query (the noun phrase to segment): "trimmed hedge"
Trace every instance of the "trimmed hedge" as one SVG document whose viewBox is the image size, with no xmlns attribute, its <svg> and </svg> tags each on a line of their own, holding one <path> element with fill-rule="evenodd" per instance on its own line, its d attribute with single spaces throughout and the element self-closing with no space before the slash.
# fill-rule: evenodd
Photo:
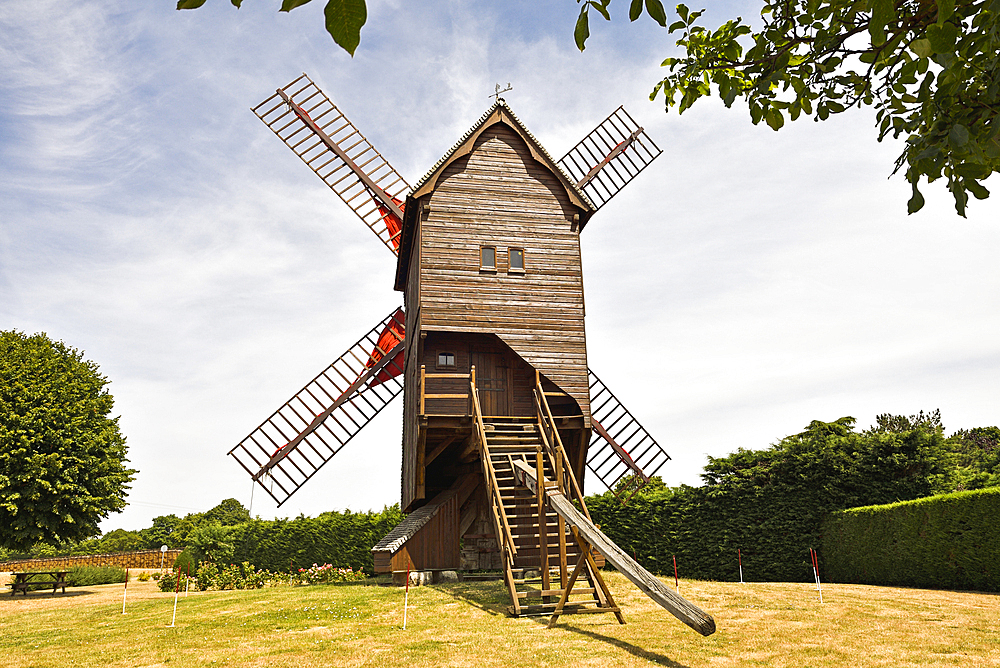
<svg viewBox="0 0 1000 668">
<path fill-rule="evenodd" d="M 260 568 L 276 572 L 287 572 L 292 561 L 295 569 L 308 567 L 315 563 L 320 565 L 329 563 L 342 568 L 362 569 L 370 575 L 374 570 L 371 548 L 404 518 L 397 504 L 379 511 L 355 513 L 349 511 L 324 513 L 314 518 L 302 516 L 288 520 L 255 520 L 234 526 L 233 542 L 236 549 L 231 560 L 235 563 L 249 562 Z"/>
<path fill-rule="evenodd" d="M 823 524 L 823 569 L 826 579 L 834 582 L 990 591 L 1000 591 L 1000 487 L 955 493 L 884 505 L 860 507 L 833 513 Z"/>
<path fill-rule="evenodd" d="M 126 570 L 117 566 L 75 566 L 68 571 L 66 578 L 66 585 L 71 587 L 101 585 L 103 584 L 122 583 L 126 582 Z"/>
</svg>

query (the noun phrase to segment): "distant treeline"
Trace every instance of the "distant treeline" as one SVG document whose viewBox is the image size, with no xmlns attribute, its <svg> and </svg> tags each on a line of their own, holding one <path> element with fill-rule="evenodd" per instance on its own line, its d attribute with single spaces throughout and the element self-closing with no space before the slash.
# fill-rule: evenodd
<svg viewBox="0 0 1000 668">
<path fill-rule="evenodd" d="M 858 433 L 853 417 L 829 423 L 813 421 L 804 432 L 786 437 L 765 451 L 742 450 L 723 458 L 709 458 L 700 487 L 665 488 L 661 483 L 648 485 L 625 505 L 612 493 L 587 498 L 588 508 L 605 533 L 647 568 L 662 574 L 672 573 L 675 555 L 682 577 L 716 580 L 738 580 L 738 549 L 742 554 L 744 579 L 751 581 L 809 581 L 812 577 L 809 548 L 820 548 L 823 567 L 822 523 L 831 512 L 856 507 L 915 499 L 935 494 L 1000 485 L 1000 429 L 992 427 L 959 431 L 945 438 L 938 411 L 908 417 L 881 415 L 874 427 Z"/>
<path fill-rule="evenodd" d="M 210 559 L 224 563 L 249 561 L 259 568 L 287 572 L 291 563 L 297 568 L 326 563 L 373 572 L 370 549 L 403 518 L 397 505 L 370 512 L 327 512 L 313 518 L 302 516 L 292 519 L 265 520 L 251 519 L 249 511 L 236 499 L 227 499 L 205 513 L 192 513 L 181 518 L 173 514 L 154 518 L 152 526 L 138 531 L 114 530 L 100 537 L 62 546 L 36 545 L 28 554 L 0 550 L 0 561 L 70 555 L 83 555 L 156 549 L 163 545 L 188 551 L 194 560 Z"/>
<path fill-rule="evenodd" d="M 699 487 L 666 488 L 657 477 L 625 505 L 611 492 L 586 498 L 589 509 L 606 534 L 653 572 L 671 573 L 675 555 L 682 577 L 718 580 L 738 579 L 737 550 L 742 552 L 744 577 L 748 580 L 807 581 L 812 577 L 808 549 L 822 547 L 822 523 L 832 512 L 850 508 L 915 499 L 941 493 L 1000 486 L 1000 429 L 994 427 L 960 430 L 946 438 L 938 411 L 910 416 L 880 415 L 874 427 L 856 432 L 854 419 L 847 417 L 829 423 L 814 421 L 803 432 L 784 438 L 766 450 L 739 450 L 726 457 L 709 459 Z M 229 498 L 207 512 L 156 517 L 149 528 L 137 531 L 116 530 L 97 538 L 62 546 L 39 545 L 25 555 L 0 550 L 0 560 L 79 554 L 93 554 L 159 548 L 185 549 L 194 560 L 207 559 L 222 563 L 249 561 L 259 568 L 279 571 L 325 563 L 373 572 L 370 549 L 403 518 L 397 505 L 370 512 L 328 512 L 315 517 L 274 520 L 252 519 L 244 505 Z"/>
</svg>

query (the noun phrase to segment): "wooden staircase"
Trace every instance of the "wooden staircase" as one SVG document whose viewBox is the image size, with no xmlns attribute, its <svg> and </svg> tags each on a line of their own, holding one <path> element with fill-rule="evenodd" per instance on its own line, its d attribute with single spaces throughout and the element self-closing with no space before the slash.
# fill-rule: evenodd
<svg viewBox="0 0 1000 668">
<path fill-rule="evenodd" d="M 537 418 L 496 417 L 485 425 L 489 463 L 498 484 L 505 514 L 517 552 L 509 566 L 508 579 L 513 586 L 511 615 L 545 615 L 553 612 L 567 582 L 569 574 L 565 564 L 575 564 L 581 551 L 564 523 L 550 508 L 544 507 L 544 525 L 539 519 L 537 497 L 527 489 L 516 484 L 512 460 L 521 460 L 536 468 L 540 458 L 546 478 L 556 479 L 551 463 L 544 454 Z M 591 575 L 586 573 L 588 586 L 573 588 L 572 606 L 578 610 L 585 607 L 593 608 L 602 604 L 592 584 Z"/>
<path fill-rule="evenodd" d="M 611 612 L 624 624 L 623 618 L 604 582 L 589 548 L 547 504 L 543 488 L 533 492 L 515 478 L 515 462 L 531 467 L 541 480 L 547 480 L 555 488 L 581 496 L 571 468 L 563 465 L 567 458 L 537 376 L 535 395 L 537 411 L 536 417 L 483 417 L 475 384 L 475 368 L 473 368 L 471 385 L 481 461 L 499 544 L 504 555 L 504 576 L 512 602 L 508 612 L 513 615 L 552 615 L 561 604 L 562 614 Z M 563 597 L 568 587 L 570 595 Z"/>
</svg>

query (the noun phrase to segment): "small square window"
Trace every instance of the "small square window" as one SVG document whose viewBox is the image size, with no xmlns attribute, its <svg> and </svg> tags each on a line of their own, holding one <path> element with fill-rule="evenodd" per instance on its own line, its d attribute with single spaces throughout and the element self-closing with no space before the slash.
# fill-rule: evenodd
<svg viewBox="0 0 1000 668">
<path fill-rule="evenodd" d="M 481 249 L 481 264 L 480 266 L 481 270 L 492 271 L 496 271 L 496 249 L 492 246 L 483 246 Z"/>
<path fill-rule="evenodd" d="M 514 272 L 524 272 L 524 250 L 519 248 L 509 248 L 509 271 Z"/>
<path fill-rule="evenodd" d="M 441 352 L 438 356 L 438 367 L 455 367 L 456 365 L 455 357 L 454 353 L 448 352 Z"/>
</svg>

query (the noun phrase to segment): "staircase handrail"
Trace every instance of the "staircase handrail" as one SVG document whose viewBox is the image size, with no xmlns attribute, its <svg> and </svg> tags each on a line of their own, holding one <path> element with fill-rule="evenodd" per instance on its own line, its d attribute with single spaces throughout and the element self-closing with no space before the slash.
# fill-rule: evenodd
<svg viewBox="0 0 1000 668">
<path fill-rule="evenodd" d="M 473 419 L 476 427 L 476 432 L 480 447 L 480 456 L 483 469 L 488 485 L 491 505 L 494 509 L 494 518 L 495 528 L 502 538 L 507 551 L 507 558 L 511 563 L 517 551 L 503 506 L 503 501 L 491 462 L 486 433 L 475 377 L 475 367 L 472 367 L 470 377 L 470 393 L 472 400 Z M 495 524 L 499 515 L 500 525 Z"/>
<path fill-rule="evenodd" d="M 552 434 L 551 443 L 558 451 L 566 464 L 563 468 L 569 478 L 574 495 L 579 502 L 583 513 L 589 520 L 591 518 L 572 466 L 562 442 L 558 430 L 555 426 L 555 421 L 547 401 L 540 377 L 536 373 L 536 386 L 534 390 L 536 405 L 541 426 Z"/>
</svg>

